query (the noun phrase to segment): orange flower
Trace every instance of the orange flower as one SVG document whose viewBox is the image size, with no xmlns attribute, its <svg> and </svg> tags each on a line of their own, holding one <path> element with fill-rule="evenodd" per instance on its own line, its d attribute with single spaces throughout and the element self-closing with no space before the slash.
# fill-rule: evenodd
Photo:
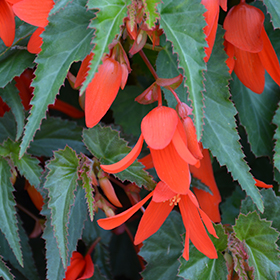
<svg viewBox="0 0 280 280">
<path fill-rule="evenodd" d="M 141 125 L 141 129 L 142 133 L 137 143 L 129 154 L 119 162 L 111 165 L 101 165 L 101 167 L 105 172 L 112 173 L 117 173 L 122 171 L 134 162 L 140 153 L 144 139 L 149 147 L 154 165 L 159 178 L 164 182 L 175 192 L 181 194 L 185 194 L 189 191 L 190 181 L 191 179 L 189 169 L 189 164 L 193 165 L 197 164 L 198 160 L 193 153 L 192 149 L 188 145 L 186 133 L 177 113 L 174 109 L 160 105 L 148 113 L 143 119 Z"/>
<path fill-rule="evenodd" d="M 159 229 L 174 207 L 178 204 L 180 209 L 184 225 L 186 230 L 185 245 L 183 253 L 183 257 L 187 260 L 189 259 L 189 240 L 191 240 L 195 247 L 201 252 L 211 259 L 217 258 L 217 253 L 214 246 L 205 229 L 204 225 L 205 225 L 210 234 L 218 238 L 211 221 L 204 211 L 199 208 L 199 205 L 197 200 L 191 191 L 190 191 L 185 195 L 178 194 L 174 192 L 163 182 L 159 182 L 154 191 L 153 191 L 141 201 L 136 204 L 127 210 L 115 216 L 103 219 L 99 219 L 98 222 L 99 226 L 107 230 L 112 229 L 122 224 L 127 220 L 143 206 L 147 202 L 150 197 L 153 197 L 150 203 L 144 213 L 139 224 L 133 244 L 138 245 L 153 234 Z"/>
<path fill-rule="evenodd" d="M 198 200 L 199 204 L 201 208 L 209 217 L 213 222 L 219 223 L 221 220 L 219 209 L 219 204 L 221 201 L 221 197 L 217 186 L 215 180 L 214 176 L 210 157 L 208 149 L 203 149 L 202 154 L 203 152 L 203 157 L 200 161 L 200 167 L 198 168 L 194 166 L 190 166 L 190 170 L 193 176 L 199 179 L 203 183 L 211 190 L 212 194 L 203 190 L 195 188 L 195 184 L 193 190 Z"/>
<path fill-rule="evenodd" d="M 229 57 L 227 63 L 231 73 L 232 69 L 243 84 L 254 92 L 259 94 L 263 92 L 265 83 L 265 69 L 275 82 L 280 86 L 280 70 L 279 61 L 263 25 L 265 16 L 262 11 L 255 7 L 245 3 L 245 0 L 241 0 L 240 4 L 237 5 L 232 8 L 227 15 L 224 22 L 225 36 L 225 49 Z"/>
<path fill-rule="evenodd" d="M 0 36 L 6 46 L 11 46 L 13 43 L 15 35 L 15 22 L 14 15 L 18 16 L 22 20 L 32 25 L 40 27 L 45 27 L 48 23 L 47 17 L 54 4 L 54 0 L 43 0 L 39 1 L 35 0 L 0 0 Z"/>
<path fill-rule="evenodd" d="M 204 60 L 206 63 L 209 59 L 211 55 L 216 35 L 217 28 L 218 24 L 220 5 L 225 12 L 227 9 L 227 0 L 201 0 L 201 2 L 207 10 L 204 14 L 205 19 L 207 24 L 203 29 L 204 33 L 206 36 L 206 40 L 209 46 L 205 48 L 205 52 L 206 56 L 205 55 Z"/>
<path fill-rule="evenodd" d="M 72 280 L 87 279 L 93 276 L 94 272 L 94 266 L 90 255 L 88 253 L 84 258 L 79 252 L 73 251 L 71 259 L 70 264 L 67 269 L 64 280 Z"/>
<path fill-rule="evenodd" d="M 25 189 L 28 193 L 29 196 L 33 203 L 39 211 L 41 211 L 44 204 L 44 200 L 41 194 L 37 190 L 34 186 L 31 186 L 29 182 L 26 179 L 25 184 Z"/>
</svg>

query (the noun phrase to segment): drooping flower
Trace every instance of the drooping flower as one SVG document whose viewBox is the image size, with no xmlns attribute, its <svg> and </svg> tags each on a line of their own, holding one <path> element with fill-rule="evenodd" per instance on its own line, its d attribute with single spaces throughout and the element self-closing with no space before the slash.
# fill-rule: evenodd
<svg viewBox="0 0 280 280">
<path fill-rule="evenodd" d="M 259 9 L 246 3 L 245 0 L 241 0 L 240 4 L 233 7 L 226 16 L 223 27 L 226 30 L 225 35 L 225 49 L 229 57 L 227 61 L 227 64 L 230 69 L 230 74 L 233 70 L 239 79 L 246 87 L 259 94 L 263 92 L 265 83 L 265 69 L 275 82 L 280 86 L 280 68 L 278 59 L 273 47 L 263 25 L 265 18 L 263 12 Z"/>
<path fill-rule="evenodd" d="M 18 16 L 22 20 L 32 25 L 40 27 L 45 27 L 48 23 L 47 17 L 54 4 L 54 0 L 43 0 L 39 1 L 35 0 L 0 0 L 0 36 L 6 46 L 11 46 L 13 43 L 15 35 L 15 22 L 14 15 Z"/>
<path fill-rule="evenodd" d="M 141 130 L 142 132 L 137 143 L 129 154 L 119 162 L 111 165 L 101 165 L 101 167 L 105 172 L 112 173 L 119 173 L 133 163 L 140 153 L 144 140 L 144 138 L 150 150 L 154 166 L 159 177 L 166 184 L 175 192 L 181 194 L 186 194 L 189 190 L 191 176 L 190 178 L 189 164 L 194 165 L 199 161 L 193 154 L 192 151 L 187 142 L 187 137 L 182 123 L 176 111 L 171 108 L 163 106 L 159 106 L 148 113 L 143 119 L 141 125 Z"/>
<path fill-rule="evenodd" d="M 200 165 L 198 168 L 194 166 L 190 166 L 190 170 L 192 175 L 197 178 L 203 183 L 211 190 L 212 194 L 201 189 L 197 189 L 194 184 L 193 190 L 198 200 L 199 204 L 201 208 L 208 216 L 213 222 L 219 223 L 221 220 L 219 209 L 219 205 L 221 201 L 221 197 L 217 186 L 215 180 L 209 152 L 207 149 L 202 149 L 203 157 L 200 161 Z"/>
<path fill-rule="evenodd" d="M 173 192 L 165 183 L 159 182 L 154 191 L 153 191 L 141 201 L 136 204 L 127 210 L 115 216 L 103 219 L 98 219 L 98 225 L 107 230 L 112 229 L 122 224 L 130 218 L 135 213 L 152 197 L 152 200 L 146 209 L 142 217 L 137 230 L 134 241 L 135 246 L 139 244 L 156 232 L 161 226 L 172 210 L 178 204 L 186 231 L 185 240 L 185 245 L 183 253 L 183 257 L 187 260 L 189 259 L 189 240 L 191 240 L 195 247 L 201 252 L 211 259 L 217 258 L 217 253 L 214 246 L 205 229 L 204 224 L 211 235 L 217 237 L 216 233 L 211 221 L 204 211 L 200 209 L 199 205 L 197 200 L 191 191 L 184 195 Z"/>
<path fill-rule="evenodd" d="M 119 41 L 115 40 L 111 43 L 109 47 L 110 51 L 110 55 L 105 55 L 102 61 L 103 63 L 99 67 L 97 72 L 92 80 L 87 87 L 85 97 L 85 119 L 87 127 L 92 127 L 96 125 L 106 113 L 110 107 L 117 95 L 119 88 L 123 89 L 125 87 L 128 76 L 131 70 L 128 58 Z M 82 64 L 81 70 L 82 74 L 80 74 L 82 82 L 87 75 L 86 73 L 87 69 L 89 69 L 88 65 L 90 62 L 88 55 L 85 59 L 87 63 Z M 79 85 L 78 81 L 75 85 Z M 79 72 L 78 75 L 79 78 Z"/>
<path fill-rule="evenodd" d="M 203 29 L 204 33 L 206 36 L 206 40 L 209 46 L 205 48 L 205 52 L 206 56 L 205 56 L 204 60 L 206 63 L 209 59 L 211 55 L 214 44 L 218 23 L 219 15 L 220 5 L 225 12 L 227 9 L 227 0 L 201 0 L 201 2 L 207 10 L 204 14 L 205 20 L 207 24 Z"/>
<path fill-rule="evenodd" d="M 67 268 L 67 269 L 64 280 L 76 280 L 87 279 L 93 276 L 94 272 L 94 267 L 90 254 L 86 254 L 85 258 L 83 255 L 76 251 L 75 250 L 72 254 L 71 261 L 70 259 L 70 264 Z"/>
</svg>

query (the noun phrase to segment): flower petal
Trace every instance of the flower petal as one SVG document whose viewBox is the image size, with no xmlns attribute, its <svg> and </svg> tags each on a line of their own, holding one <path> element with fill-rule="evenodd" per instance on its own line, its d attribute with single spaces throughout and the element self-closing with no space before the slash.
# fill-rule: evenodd
<svg viewBox="0 0 280 280">
<path fill-rule="evenodd" d="M 112 173 L 117 173 L 122 171 L 132 164 L 136 159 L 137 158 L 141 151 L 144 139 L 143 135 L 141 134 L 135 146 L 134 147 L 127 156 L 126 155 L 123 159 L 116 163 L 109 165 L 100 165 L 100 166 L 105 172 Z"/>
<path fill-rule="evenodd" d="M 174 134 L 173 139 L 172 137 L 172 142 L 176 150 L 182 159 L 187 163 L 193 165 L 195 165 L 197 162 L 198 161 L 189 150 L 188 148 L 181 137 L 179 132 L 178 129 L 177 129 Z"/>
<path fill-rule="evenodd" d="M 87 127 L 92 127 L 96 125 L 106 113 L 108 111 L 116 96 L 120 87 L 122 76 L 121 66 L 118 62 L 111 58 L 105 58 L 102 65 L 99 66 L 98 71 L 86 89 L 85 104 L 86 123 Z"/>
<path fill-rule="evenodd" d="M 45 29 L 42 27 L 38 27 L 34 33 L 31 36 L 28 43 L 27 48 L 28 51 L 33 54 L 37 54 L 41 52 L 41 47 L 43 43 L 43 39 L 40 36 Z"/>
<path fill-rule="evenodd" d="M 212 193 L 212 194 L 203 190 L 195 188 L 195 184 L 193 190 L 198 200 L 199 204 L 201 208 L 210 218 L 214 222 L 220 222 L 221 218 L 219 210 L 219 204 L 221 201 L 221 197 L 217 186 L 215 180 L 211 160 L 208 149 L 203 149 L 203 158 L 200 162 L 200 168 L 193 167 L 195 166 L 190 166 L 190 170 L 193 176 L 199 179 L 203 183 L 208 186 Z"/>
<path fill-rule="evenodd" d="M 83 279 L 87 279 L 92 277 L 94 273 L 94 264 L 93 264 L 91 256 L 88 254 L 87 254 L 84 259 L 85 259 L 85 263 L 86 263 L 83 273 L 80 278 L 79 278 L 76 280 Z"/>
<path fill-rule="evenodd" d="M 65 114 L 73 118 L 80 119 L 78 118 L 82 118 L 85 116 L 84 112 L 69 104 L 59 99 L 56 99 L 54 104 L 49 105 L 49 107 L 47 108 L 57 110 L 64 113 Z"/>
<path fill-rule="evenodd" d="M 74 251 L 71 258 L 70 264 L 67 268 L 67 269 L 64 280 L 74 280 L 78 279 L 79 275 L 80 277 L 85 268 L 86 264 L 86 263 L 83 256 L 78 252 Z"/>
<path fill-rule="evenodd" d="M 137 245 L 139 244 L 156 232 L 161 226 L 164 222 L 173 208 L 173 204 L 171 207 L 169 202 L 170 201 L 157 203 L 153 201 L 152 200 L 146 209 L 144 214 L 142 217 L 137 230 L 134 241 L 134 244 Z"/>
<path fill-rule="evenodd" d="M 8 47 L 12 45 L 14 40 L 15 34 L 15 25 L 14 14 L 10 5 L 4 0 L 0 0 L 0 37 L 3 41 L 6 46 Z"/>
<path fill-rule="evenodd" d="M 219 0 L 219 4 L 224 11 L 227 11 L 227 0 Z"/>
<path fill-rule="evenodd" d="M 161 150 L 155 150 L 150 148 L 151 153 L 156 171 L 160 179 L 170 187 L 170 189 L 176 193 L 182 194 L 186 194 L 189 190 L 191 177 L 190 176 L 189 168 L 189 164 L 187 163 L 180 157 L 172 143 L 170 143 L 167 147 Z"/>
<path fill-rule="evenodd" d="M 157 107 L 148 113 L 143 119 L 141 125 L 141 130 L 143 134 L 145 140 L 149 147 L 153 149 L 162 149 L 166 147 L 171 141 L 175 132 L 179 118 L 176 111 L 171 108 L 163 106 L 159 106 L 161 107 Z"/>
<path fill-rule="evenodd" d="M 157 185 L 155 189 L 154 188 L 154 192 L 152 200 L 153 201 L 158 203 L 163 202 L 172 198 L 177 195 L 176 194 L 176 193 L 171 190 L 168 186 L 168 185 L 161 181 L 157 184 Z"/>
<path fill-rule="evenodd" d="M 263 92 L 265 83 L 265 69 L 259 57 L 259 55 L 260 54 L 243 51 L 235 47 L 235 55 L 236 59 L 234 69 L 235 74 L 237 75 L 239 79 L 243 84 L 254 92 L 260 94 Z"/>
<path fill-rule="evenodd" d="M 122 204 L 120 202 L 110 181 L 107 177 L 102 177 L 104 178 L 100 178 L 99 181 L 100 186 L 106 196 L 111 203 L 118 207 L 122 207 Z"/>
<path fill-rule="evenodd" d="M 255 186 L 263 188 L 273 188 L 273 185 L 269 184 L 267 184 L 255 178 L 254 177 L 255 183 L 256 181 Z"/>
<path fill-rule="evenodd" d="M 217 253 L 215 248 L 211 240 L 208 235 L 202 222 L 197 208 L 191 201 L 188 195 L 182 195 L 179 203 L 179 207 L 181 212 L 184 224 L 186 228 L 189 228 L 190 235 L 190 239 L 194 245 L 197 249 L 208 257 L 212 259 L 217 258 Z"/>
<path fill-rule="evenodd" d="M 240 3 L 232 8 L 228 13 L 224 21 L 223 28 L 226 30 L 225 35 L 225 39 L 236 47 L 241 49 L 245 51 L 256 53 L 261 51 L 263 47 L 263 41 L 261 37 L 261 33 L 264 21 L 264 15 L 262 11 L 255 7 L 244 3 Z"/>
<path fill-rule="evenodd" d="M 203 222 L 205 225 L 209 233 L 215 237 L 218 238 L 218 237 L 214 228 L 212 222 L 206 213 L 202 210 L 198 208 L 198 210 L 203 221 Z"/>
<path fill-rule="evenodd" d="M 264 46 L 262 50 L 259 54 L 260 59 L 264 67 L 268 73 L 276 83 L 280 86 L 280 67 L 278 58 L 268 36 L 263 26 L 262 31 L 262 37 L 264 44 Z"/>
<path fill-rule="evenodd" d="M 143 169 L 150 169 L 154 167 L 154 166 L 151 154 L 147 154 L 149 155 L 142 157 L 144 158 L 139 159 L 138 161 L 146 167 Z"/>
<path fill-rule="evenodd" d="M 32 25 L 34 25 L 40 27 L 44 27 L 48 24 L 48 20 L 47 19 L 50 12 L 54 4 L 54 0 L 43 0 L 39 1 L 35 0 L 23 0 L 13 5 L 13 10 L 16 15 L 22 20 Z"/>
<path fill-rule="evenodd" d="M 152 192 L 148 195 L 142 200 L 130 208 L 123 212 L 112 217 L 110 217 L 102 219 L 97 220 L 98 225 L 104 229 L 106 230 L 110 230 L 119 226 L 125 222 L 143 206 L 149 199 L 153 194 L 153 192 Z"/>
</svg>

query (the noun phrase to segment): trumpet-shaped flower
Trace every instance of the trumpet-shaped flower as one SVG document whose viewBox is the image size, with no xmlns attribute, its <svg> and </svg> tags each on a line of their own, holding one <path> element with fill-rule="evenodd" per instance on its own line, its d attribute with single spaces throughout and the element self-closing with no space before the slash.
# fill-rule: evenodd
<svg viewBox="0 0 280 280">
<path fill-rule="evenodd" d="M 13 43 L 15 35 L 15 22 L 14 15 L 18 16 L 22 20 L 32 25 L 40 27 L 45 27 L 48 23 L 47 17 L 54 4 L 54 0 L 44 0 L 40 1 L 34 0 L 0 0 L 0 36 L 6 46 L 11 46 Z"/>
<path fill-rule="evenodd" d="M 198 160 L 192 152 L 191 147 L 188 146 L 186 133 L 185 132 L 184 127 L 176 111 L 171 108 L 163 106 L 159 106 L 148 113 L 143 119 L 141 125 L 141 129 L 142 133 L 137 143 L 129 154 L 119 162 L 111 165 L 101 165 L 101 167 L 105 172 L 112 173 L 119 173 L 133 163 L 140 153 L 144 138 L 150 150 L 154 166 L 159 177 L 166 184 L 175 192 L 181 194 L 186 194 L 189 190 L 191 176 L 190 178 L 189 164 L 193 165 L 197 164 Z"/>
<path fill-rule="evenodd" d="M 205 20 L 207 24 L 203 29 L 204 33 L 206 36 L 206 40 L 209 46 L 205 48 L 205 52 L 206 56 L 205 56 L 204 60 L 206 63 L 209 59 L 211 55 L 214 44 L 218 23 L 219 15 L 220 5 L 225 12 L 227 9 L 227 1 L 225 0 L 202 0 L 201 2 L 207 10 L 204 14 Z"/>
<path fill-rule="evenodd" d="M 245 3 L 245 0 L 241 0 L 240 4 L 233 7 L 226 16 L 223 27 L 226 30 L 225 35 L 225 49 L 229 57 L 227 63 L 230 69 L 230 74 L 233 70 L 241 82 L 247 87 L 256 93 L 263 93 L 265 82 L 265 69 L 275 82 L 280 86 L 280 68 L 278 59 L 273 47 L 265 30 L 263 25 L 265 16 L 262 11 L 255 7 Z"/>
<path fill-rule="evenodd" d="M 217 237 L 216 233 L 211 221 L 204 211 L 200 209 L 199 205 L 197 200 L 191 191 L 184 195 L 173 192 L 165 183 L 159 182 L 154 191 L 153 191 L 141 201 L 136 204 L 127 210 L 115 216 L 103 219 L 100 219 L 96 222 L 103 228 L 107 230 L 112 229 L 122 224 L 130 218 L 135 213 L 152 197 L 152 200 L 146 209 L 142 217 L 137 230 L 134 241 L 135 246 L 139 244 L 156 232 L 161 226 L 172 210 L 178 204 L 186 231 L 185 240 L 185 245 L 183 253 L 183 257 L 187 260 L 189 259 L 189 240 L 191 240 L 195 247 L 201 252 L 212 259 L 217 257 L 217 253 L 214 246 L 205 229 L 204 224 L 211 235 Z"/>
<path fill-rule="evenodd" d="M 72 254 L 71 261 L 70 259 L 70 264 L 67 268 L 67 269 L 64 280 L 74 280 L 87 279 L 93 276 L 94 272 L 94 266 L 90 255 L 88 254 L 84 257 L 78 252 L 74 251 Z"/>
</svg>

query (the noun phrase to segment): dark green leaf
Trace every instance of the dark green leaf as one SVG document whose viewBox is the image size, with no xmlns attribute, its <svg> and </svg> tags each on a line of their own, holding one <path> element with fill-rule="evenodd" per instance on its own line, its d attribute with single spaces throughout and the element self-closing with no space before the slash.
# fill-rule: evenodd
<svg viewBox="0 0 280 280">
<path fill-rule="evenodd" d="M 53 151 L 59 149 L 64 149 L 66 145 L 67 145 L 73 149 L 78 153 L 86 153 L 87 151 L 82 141 L 81 134 L 82 136 L 82 128 L 78 126 L 74 121 L 63 120 L 59 118 L 48 117 L 47 119 L 43 121 L 39 131 L 38 130 L 36 134 L 34 140 L 27 151 L 33 155 L 39 156 L 43 155 L 49 157 L 53 157 Z"/>
<path fill-rule="evenodd" d="M 280 171 L 280 106 L 277 110 L 273 119 L 273 123 L 277 125 L 277 129 L 275 131 L 274 140 L 275 138 L 274 157 L 274 163 L 276 168 Z"/>
<path fill-rule="evenodd" d="M 273 142 L 272 139 L 274 133 L 275 127 L 271 122 L 279 100 L 279 95 L 277 91 L 278 86 L 270 77 L 267 73 L 266 80 L 265 89 L 263 94 L 256 94 L 242 84 L 235 74 L 233 74 L 233 81 L 231 81 L 231 91 L 233 100 L 238 111 L 238 115 L 241 123 L 245 128 L 248 135 L 248 139 L 251 146 L 252 151 L 257 157 L 264 156 L 272 157 Z"/>
<path fill-rule="evenodd" d="M 20 222 L 18 223 L 20 240 L 23 254 L 24 266 L 25 267 L 21 267 L 18 262 L 13 253 L 8 243 L 5 239 L 4 235 L 0 232 L 0 244 L 1 252 L 3 252 L 3 259 L 11 264 L 15 270 L 16 269 L 20 274 L 21 272 L 21 277 L 24 277 L 29 280 L 38 280 L 39 278 L 38 274 L 33 257 L 30 245 L 29 244 L 29 239 L 23 227 L 22 227 L 20 219 L 19 220 Z"/>
<path fill-rule="evenodd" d="M 127 146 L 127 142 L 120 138 L 117 131 L 113 130 L 109 127 L 102 127 L 98 125 L 94 127 L 83 131 L 83 136 L 84 142 L 90 152 L 100 160 L 102 164 L 111 164 L 117 162 L 127 155 L 132 149 Z M 135 182 L 139 186 L 145 185 L 149 190 L 154 188 L 155 184 L 151 177 L 147 172 L 143 170 L 143 165 L 136 160 L 133 164 L 123 171 L 115 174 L 121 181 L 127 180 L 131 182 Z"/>
<path fill-rule="evenodd" d="M 270 14 L 272 18 L 272 21 L 274 28 L 280 28 L 280 2 L 277 0 L 263 0 L 263 2 L 267 7 L 268 11 Z"/>
<path fill-rule="evenodd" d="M 82 60 L 90 51 L 92 47 L 90 41 L 93 34 L 93 30 L 87 28 L 90 20 L 93 16 L 92 12 L 86 10 L 85 4 L 87 0 L 77 0 L 70 3 L 63 9 L 59 12 L 49 17 L 49 23 L 42 35 L 43 41 L 42 50 L 35 61 L 38 65 L 35 73 L 36 77 L 33 81 L 32 86 L 34 86 L 34 96 L 31 102 L 32 106 L 31 113 L 28 118 L 28 122 L 25 128 L 25 134 L 21 145 L 20 158 L 28 147 L 30 142 L 33 138 L 36 131 L 39 127 L 42 119 L 45 118 L 46 112 L 49 104 L 53 104 L 60 87 L 62 86 L 67 73 L 73 61 Z"/>
<path fill-rule="evenodd" d="M 178 68 L 177 55 L 173 54 L 172 47 L 170 42 L 166 41 L 166 37 L 163 35 L 161 38 L 161 45 L 163 48 L 159 53 L 156 61 L 156 65 L 157 73 L 160 78 L 173 78 L 179 75 L 179 74 L 183 74 L 183 70 Z M 191 102 L 188 98 L 187 90 L 182 83 L 179 87 L 175 90 L 177 94 L 181 101 L 191 106 Z M 169 107 L 176 108 L 177 102 L 175 98 L 171 92 L 165 88 L 162 88 L 163 92 L 164 92 L 165 96 L 164 96 L 167 102 Z"/>
<path fill-rule="evenodd" d="M 206 80 L 205 83 L 206 90 L 205 97 L 205 121 L 204 132 L 202 141 L 205 148 L 209 148 L 221 165 L 226 165 L 229 172 L 230 171 L 234 180 L 238 180 L 242 188 L 246 191 L 247 195 L 251 196 L 253 200 L 261 211 L 263 211 L 263 205 L 260 194 L 255 186 L 255 182 L 249 171 L 249 167 L 244 160 L 244 156 L 239 141 L 239 136 L 236 130 L 235 116 L 237 112 L 229 98 L 230 97 L 227 85 L 230 77 L 228 72 L 228 68 L 224 62 L 227 57 L 223 49 L 223 33 L 220 28 L 217 33 L 216 42 L 212 54 L 208 63 L 208 69 L 205 75 Z"/>
<path fill-rule="evenodd" d="M 2 98 L 4 102 L 6 102 L 9 107 L 10 107 L 13 114 L 15 118 L 17 125 L 17 131 L 16 140 L 18 140 L 21 135 L 23 131 L 25 117 L 24 112 L 24 108 L 21 102 L 21 97 L 20 99 L 19 93 L 16 87 L 15 88 L 15 83 L 14 81 L 11 83 L 6 85 L 5 89 L 0 89 L 0 95 Z"/>
<path fill-rule="evenodd" d="M 254 269 L 253 274 L 256 279 L 261 279 L 268 280 L 275 279 L 276 275 L 276 272 L 280 270 L 279 253 L 277 249 L 276 242 L 280 233 L 271 227 L 271 222 L 265 220 L 261 220 L 259 216 L 256 212 L 254 212 L 247 215 L 240 214 L 236 222 L 236 224 L 233 228 L 238 239 L 245 242 L 245 244 L 249 258 L 248 261 L 250 267 L 251 265 Z"/>
<path fill-rule="evenodd" d="M 12 193 L 14 190 L 13 186 L 11 183 L 10 178 L 11 174 L 10 169 L 11 169 L 8 163 L 4 158 L 0 158 L 0 189 L 1 193 L 0 198 L 0 217 L 1 215 L 0 224 L 0 228 L 13 251 L 13 252 L 17 259 L 20 265 L 23 267 L 23 259 L 20 242 L 18 231 L 18 222 L 17 222 L 15 206 L 16 204 Z"/>
<path fill-rule="evenodd" d="M 0 277 L 3 277 L 4 280 L 13 280 L 15 279 L 13 275 L 10 272 L 10 270 L 3 261 L 1 257 L 0 258 Z"/>
<path fill-rule="evenodd" d="M 185 230 L 179 213 L 172 211 L 169 216 L 159 230 L 154 234 L 146 240 L 144 241 L 144 245 L 141 249 L 139 254 L 147 261 L 147 265 L 144 271 L 140 274 L 142 274 L 144 280 L 164 280 L 168 279 L 171 280 L 180 279 L 182 278 L 177 277 L 179 264 L 178 259 L 180 256 L 183 249 L 182 243 L 182 239 L 181 235 Z"/>
<path fill-rule="evenodd" d="M 178 66 L 182 68 L 186 77 L 185 84 L 188 87 L 189 97 L 192 101 L 193 113 L 195 117 L 195 125 L 198 138 L 200 139 L 202 133 L 203 119 L 203 98 L 202 91 L 204 90 L 203 83 L 204 78 L 202 72 L 206 67 L 203 59 L 205 55 L 204 48 L 206 45 L 205 36 L 202 29 L 206 24 L 204 20 L 203 13 L 206 11 L 200 0 L 187 0 L 182 2 L 181 0 L 167 0 L 157 6 L 161 16 L 160 25 L 163 29 L 166 35 L 168 40 L 172 42 L 174 52 L 178 54 Z"/>
<path fill-rule="evenodd" d="M 1 143 L 8 138 L 15 140 L 16 136 L 16 131 L 17 131 L 16 127 L 16 123 L 13 115 L 11 111 L 10 112 L 6 112 L 3 117 L 0 117 L 0 131 L 1 129 L 0 138 L 0 143 Z"/>
<path fill-rule="evenodd" d="M 112 279 L 111 267 L 110 266 L 109 243 L 111 239 L 112 235 L 112 231 L 105 230 L 100 227 L 99 226 L 96 221 L 99 219 L 107 217 L 102 211 L 98 211 L 95 215 L 95 219 L 91 222 L 88 216 L 83 233 L 82 239 L 89 248 L 100 236 L 101 240 L 97 244 L 95 248 L 93 260 L 94 264 L 98 265 L 102 274 L 106 275 L 108 279 Z"/>
<path fill-rule="evenodd" d="M 132 134 L 138 137 L 141 133 L 141 122 L 144 116 L 148 114 L 154 107 L 154 105 L 146 105 L 144 106 L 133 100 L 145 90 L 135 86 L 126 86 L 124 90 L 120 90 L 114 102 L 111 107 L 114 113 L 115 123 L 121 125 L 123 129 L 125 134 Z"/>
<path fill-rule="evenodd" d="M 48 206 L 51 210 L 52 217 L 51 215 L 52 224 L 59 249 L 64 268 L 66 268 L 69 255 L 67 246 L 68 242 L 68 228 L 70 209 L 74 202 L 74 192 L 77 186 L 77 182 L 78 176 L 77 172 L 79 164 L 79 161 L 74 151 L 67 147 L 63 150 L 61 150 L 54 153 L 55 158 L 48 163 L 47 168 L 50 170 L 47 176 L 47 179 L 45 183 L 44 188 L 48 189 L 50 198 Z"/>
<path fill-rule="evenodd" d="M 81 91 L 84 91 L 89 83 L 92 79 L 100 63 L 104 53 L 109 53 L 108 45 L 112 42 L 116 35 L 120 33 L 120 27 L 123 23 L 123 19 L 127 16 L 127 0 L 111 0 L 103 1 L 89 0 L 87 4 L 89 9 L 99 10 L 96 14 L 96 18 L 93 19 L 89 26 L 90 28 L 95 29 L 95 36 L 92 42 L 95 45 L 94 50 L 94 57 L 90 63 L 91 64 L 91 68 L 88 73 L 86 80 L 83 84 Z"/>
<path fill-rule="evenodd" d="M 17 49 L 13 49 L 4 55 L 0 56 L 0 88 L 5 86 L 16 76 L 20 76 L 23 71 L 27 68 L 29 67 L 33 67 L 34 62 L 34 55 L 29 53 L 27 50 Z"/>
<path fill-rule="evenodd" d="M 225 200 L 220 206 L 221 211 L 222 215 L 222 223 L 225 224 L 229 224 L 233 225 L 235 224 L 235 220 L 238 216 L 240 212 L 241 202 L 241 200 L 245 198 L 245 192 L 241 190 L 242 189 L 238 186 L 234 191 L 231 196 L 227 197 Z"/>
</svg>

